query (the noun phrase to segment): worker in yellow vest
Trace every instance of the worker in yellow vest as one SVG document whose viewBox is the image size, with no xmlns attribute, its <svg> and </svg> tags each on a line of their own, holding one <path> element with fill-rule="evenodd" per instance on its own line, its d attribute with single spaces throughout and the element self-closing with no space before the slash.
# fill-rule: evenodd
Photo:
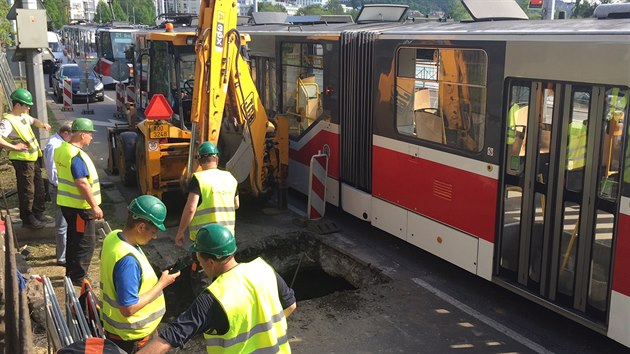
<svg viewBox="0 0 630 354">
<path fill-rule="evenodd" d="M 208 353 L 291 353 L 288 341 L 286 319 L 296 308 L 294 292 L 269 264 L 260 258 L 247 263 L 239 263 L 233 258 L 237 248 L 234 237 L 225 225 L 211 224 L 201 228 L 189 250 L 196 253 L 198 259 L 207 275 L 214 278 L 212 284 L 198 296 L 194 303 L 171 324 L 159 332 L 159 336 L 148 343 L 138 354 L 154 354 L 165 353 L 172 348 L 181 347 L 197 333 L 203 333 Z"/>
<path fill-rule="evenodd" d="M 167 213 L 165 205 L 155 196 L 143 195 L 133 200 L 128 207 L 128 216 L 123 230 L 115 230 L 108 234 L 104 240 L 101 254 L 100 297 L 102 305 L 101 316 L 106 336 L 129 354 L 135 353 L 145 344 L 160 322 L 165 312 L 165 303 L 163 289 L 173 283 L 180 273 L 169 274 L 168 270 L 163 271 L 159 279 L 140 246 L 145 245 L 158 236 L 158 230 L 165 231 L 164 221 Z"/>
<path fill-rule="evenodd" d="M 237 191 L 238 183 L 229 171 L 218 170 L 219 156 L 219 150 L 215 145 L 209 142 L 203 142 L 198 149 L 198 161 L 203 171 L 194 173 L 188 188 L 188 198 L 182 214 L 175 242 L 179 246 L 183 246 L 185 229 L 189 227 L 189 237 L 191 241 L 195 240 L 197 232 L 201 227 L 210 223 L 218 223 L 226 226 L 234 235 L 235 227 L 235 210 L 239 208 L 239 199 Z"/>
<path fill-rule="evenodd" d="M 54 162 L 57 168 L 58 178 L 57 204 L 61 207 L 62 213 L 67 223 L 66 258 L 66 276 L 70 277 L 74 285 L 81 286 L 83 280 L 87 274 L 95 245 L 95 220 L 103 218 L 103 212 L 100 207 L 101 201 L 100 186 L 97 171 L 89 155 L 82 150 L 92 142 L 94 129 L 92 120 L 85 118 L 77 118 L 71 125 L 72 135 L 69 142 L 64 142 L 54 151 Z"/>
<path fill-rule="evenodd" d="M 5 114 L 0 122 L 0 147 L 9 150 L 8 157 L 15 169 L 20 215 L 23 226 L 38 229 L 43 228 L 48 220 L 43 214 L 45 210 L 45 195 L 44 182 L 41 176 L 41 160 L 42 152 L 31 125 L 41 129 L 50 130 L 50 125 L 30 116 L 28 112 L 33 103 L 31 94 L 28 90 L 21 88 L 16 90 L 11 94 L 12 108 L 11 112 Z"/>
</svg>

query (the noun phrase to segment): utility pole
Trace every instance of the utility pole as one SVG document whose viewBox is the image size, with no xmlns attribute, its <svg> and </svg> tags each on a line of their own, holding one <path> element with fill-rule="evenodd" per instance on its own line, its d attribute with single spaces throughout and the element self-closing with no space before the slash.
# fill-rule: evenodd
<svg viewBox="0 0 630 354">
<path fill-rule="evenodd" d="M 32 116 L 47 124 L 48 120 L 46 106 L 46 94 L 44 84 L 44 77 L 43 70 L 41 49 L 24 49 L 26 67 L 27 87 L 33 98 L 33 106 L 29 113 Z M 22 8 L 26 9 L 37 10 L 37 4 L 36 0 L 22 0 Z M 44 131 L 39 135 L 40 129 L 35 129 L 35 133 L 42 139 L 48 138 L 48 132 Z"/>
<path fill-rule="evenodd" d="M 553 20 L 555 17 L 555 0 L 544 0 L 543 3 L 543 19 L 549 20 Z"/>
</svg>

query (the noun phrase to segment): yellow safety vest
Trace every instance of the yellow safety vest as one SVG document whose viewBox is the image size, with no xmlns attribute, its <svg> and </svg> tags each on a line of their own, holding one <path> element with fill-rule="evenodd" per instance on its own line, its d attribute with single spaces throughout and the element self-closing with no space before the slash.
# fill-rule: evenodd
<svg viewBox="0 0 630 354">
<path fill-rule="evenodd" d="M 511 145 L 515 142 L 516 132 L 516 113 L 520 108 L 518 104 L 513 104 L 510 108 L 507 115 L 507 120 L 508 118 L 507 125 L 508 123 L 507 130 L 507 145 Z"/>
<path fill-rule="evenodd" d="M 42 152 L 39 146 L 39 144 L 31 126 L 23 116 L 17 116 L 10 113 L 4 114 L 4 119 L 8 120 L 20 138 L 20 140 L 16 139 L 12 139 L 11 143 L 16 144 L 20 142 L 26 143 L 28 146 L 28 151 L 11 151 L 7 154 L 10 160 L 30 161 L 35 161 L 42 156 Z"/>
<path fill-rule="evenodd" d="M 102 303 L 101 316 L 105 331 L 118 336 L 126 341 L 142 339 L 154 332 L 165 313 L 165 301 L 163 293 L 151 302 L 131 316 L 126 317 L 119 311 L 113 275 L 116 263 L 127 255 L 132 255 L 139 262 L 142 272 L 142 277 L 139 292 L 140 296 L 153 288 L 158 282 L 158 278 L 146 257 L 141 250 L 122 240 L 118 235 L 122 230 L 115 230 L 108 234 L 103 242 L 101 257 L 101 271 L 100 298 Z"/>
<path fill-rule="evenodd" d="M 91 190 L 98 206 L 101 204 L 100 186 L 97 171 L 92 161 L 87 154 L 77 147 L 67 142 L 63 142 L 54 152 L 54 160 L 58 175 L 58 184 L 57 205 L 80 209 L 90 209 L 91 207 L 81 194 L 75 184 L 71 169 L 71 161 L 75 156 L 80 155 L 88 169 L 88 181 L 91 186 Z"/>
<path fill-rule="evenodd" d="M 258 258 L 248 263 L 242 263 L 216 278 L 208 289 L 221 305 L 227 315 L 229 326 L 227 333 L 223 335 L 204 333 L 205 340 L 208 353 L 252 353 L 260 351 L 266 353 L 291 353 L 286 333 L 287 325 L 277 288 L 277 281 L 275 271 L 262 258 Z"/>
<path fill-rule="evenodd" d="M 192 220 L 189 226 L 189 238 L 194 241 L 197 233 L 201 227 L 211 223 L 218 223 L 227 227 L 234 236 L 235 222 L 235 209 L 234 200 L 238 183 L 231 173 L 214 168 L 194 173 L 199 185 L 202 201 L 198 207 Z"/>
<path fill-rule="evenodd" d="M 587 126 L 581 121 L 572 121 L 569 126 L 569 131 L 567 149 L 567 168 L 569 171 L 582 168 L 585 166 L 587 135 Z"/>
</svg>

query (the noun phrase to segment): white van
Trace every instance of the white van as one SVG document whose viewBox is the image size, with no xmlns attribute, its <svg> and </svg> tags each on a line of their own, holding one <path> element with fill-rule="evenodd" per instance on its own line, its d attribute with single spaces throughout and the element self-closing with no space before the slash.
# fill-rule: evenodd
<svg viewBox="0 0 630 354">
<path fill-rule="evenodd" d="M 48 74 L 52 74 L 55 70 L 56 64 L 55 62 L 60 60 L 63 56 L 63 46 L 60 42 L 60 39 L 58 34 L 54 32 L 49 31 L 47 32 L 48 42 L 48 46 L 50 50 L 53 54 L 55 58 L 55 61 L 49 60 L 45 60 L 43 64 L 44 73 Z"/>
</svg>

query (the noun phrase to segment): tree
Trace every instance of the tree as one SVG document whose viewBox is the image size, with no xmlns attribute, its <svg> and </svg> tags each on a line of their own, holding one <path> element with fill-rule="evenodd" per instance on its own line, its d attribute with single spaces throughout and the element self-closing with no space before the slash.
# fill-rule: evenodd
<svg viewBox="0 0 630 354">
<path fill-rule="evenodd" d="M 6 18 L 10 8 L 7 1 L 0 1 L 0 44 L 5 45 L 12 45 L 13 41 L 11 35 L 11 24 Z"/>
<path fill-rule="evenodd" d="M 331 14 L 320 5 L 308 5 L 308 6 L 300 8 L 297 12 L 296 14 L 299 15 L 326 15 Z"/>
<path fill-rule="evenodd" d="M 279 4 L 273 4 L 270 2 L 259 2 L 258 5 L 258 12 L 280 12 L 287 13 L 286 9 L 283 5 Z M 253 10 L 253 6 L 249 8 L 248 15 L 248 16 L 252 16 Z"/>
<path fill-rule="evenodd" d="M 129 18 L 123 9 L 120 4 L 120 0 L 114 0 L 112 5 L 115 18 L 116 21 L 127 21 L 130 19 Z"/>
<path fill-rule="evenodd" d="M 345 13 L 341 4 L 338 0 L 329 0 L 327 4 L 324 7 L 325 10 L 331 14 L 343 14 Z"/>
<path fill-rule="evenodd" d="M 136 24 L 155 25 L 155 3 L 151 0 L 119 0 L 120 7 L 126 15 L 128 21 Z M 118 20 L 118 14 L 117 17 Z"/>
<path fill-rule="evenodd" d="M 60 29 L 63 25 L 67 24 L 66 14 L 61 10 L 67 8 L 66 1 L 64 0 L 47 0 L 42 3 L 48 15 L 52 21 L 48 24 L 49 30 L 56 30 Z"/>
<path fill-rule="evenodd" d="M 104 23 L 110 22 L 112 19 L 111 13 L 109 8 L 105 1 L 101 0 L 100 0 L 97 6 L 94 20 L 95 22 Z"/>
</svg>

